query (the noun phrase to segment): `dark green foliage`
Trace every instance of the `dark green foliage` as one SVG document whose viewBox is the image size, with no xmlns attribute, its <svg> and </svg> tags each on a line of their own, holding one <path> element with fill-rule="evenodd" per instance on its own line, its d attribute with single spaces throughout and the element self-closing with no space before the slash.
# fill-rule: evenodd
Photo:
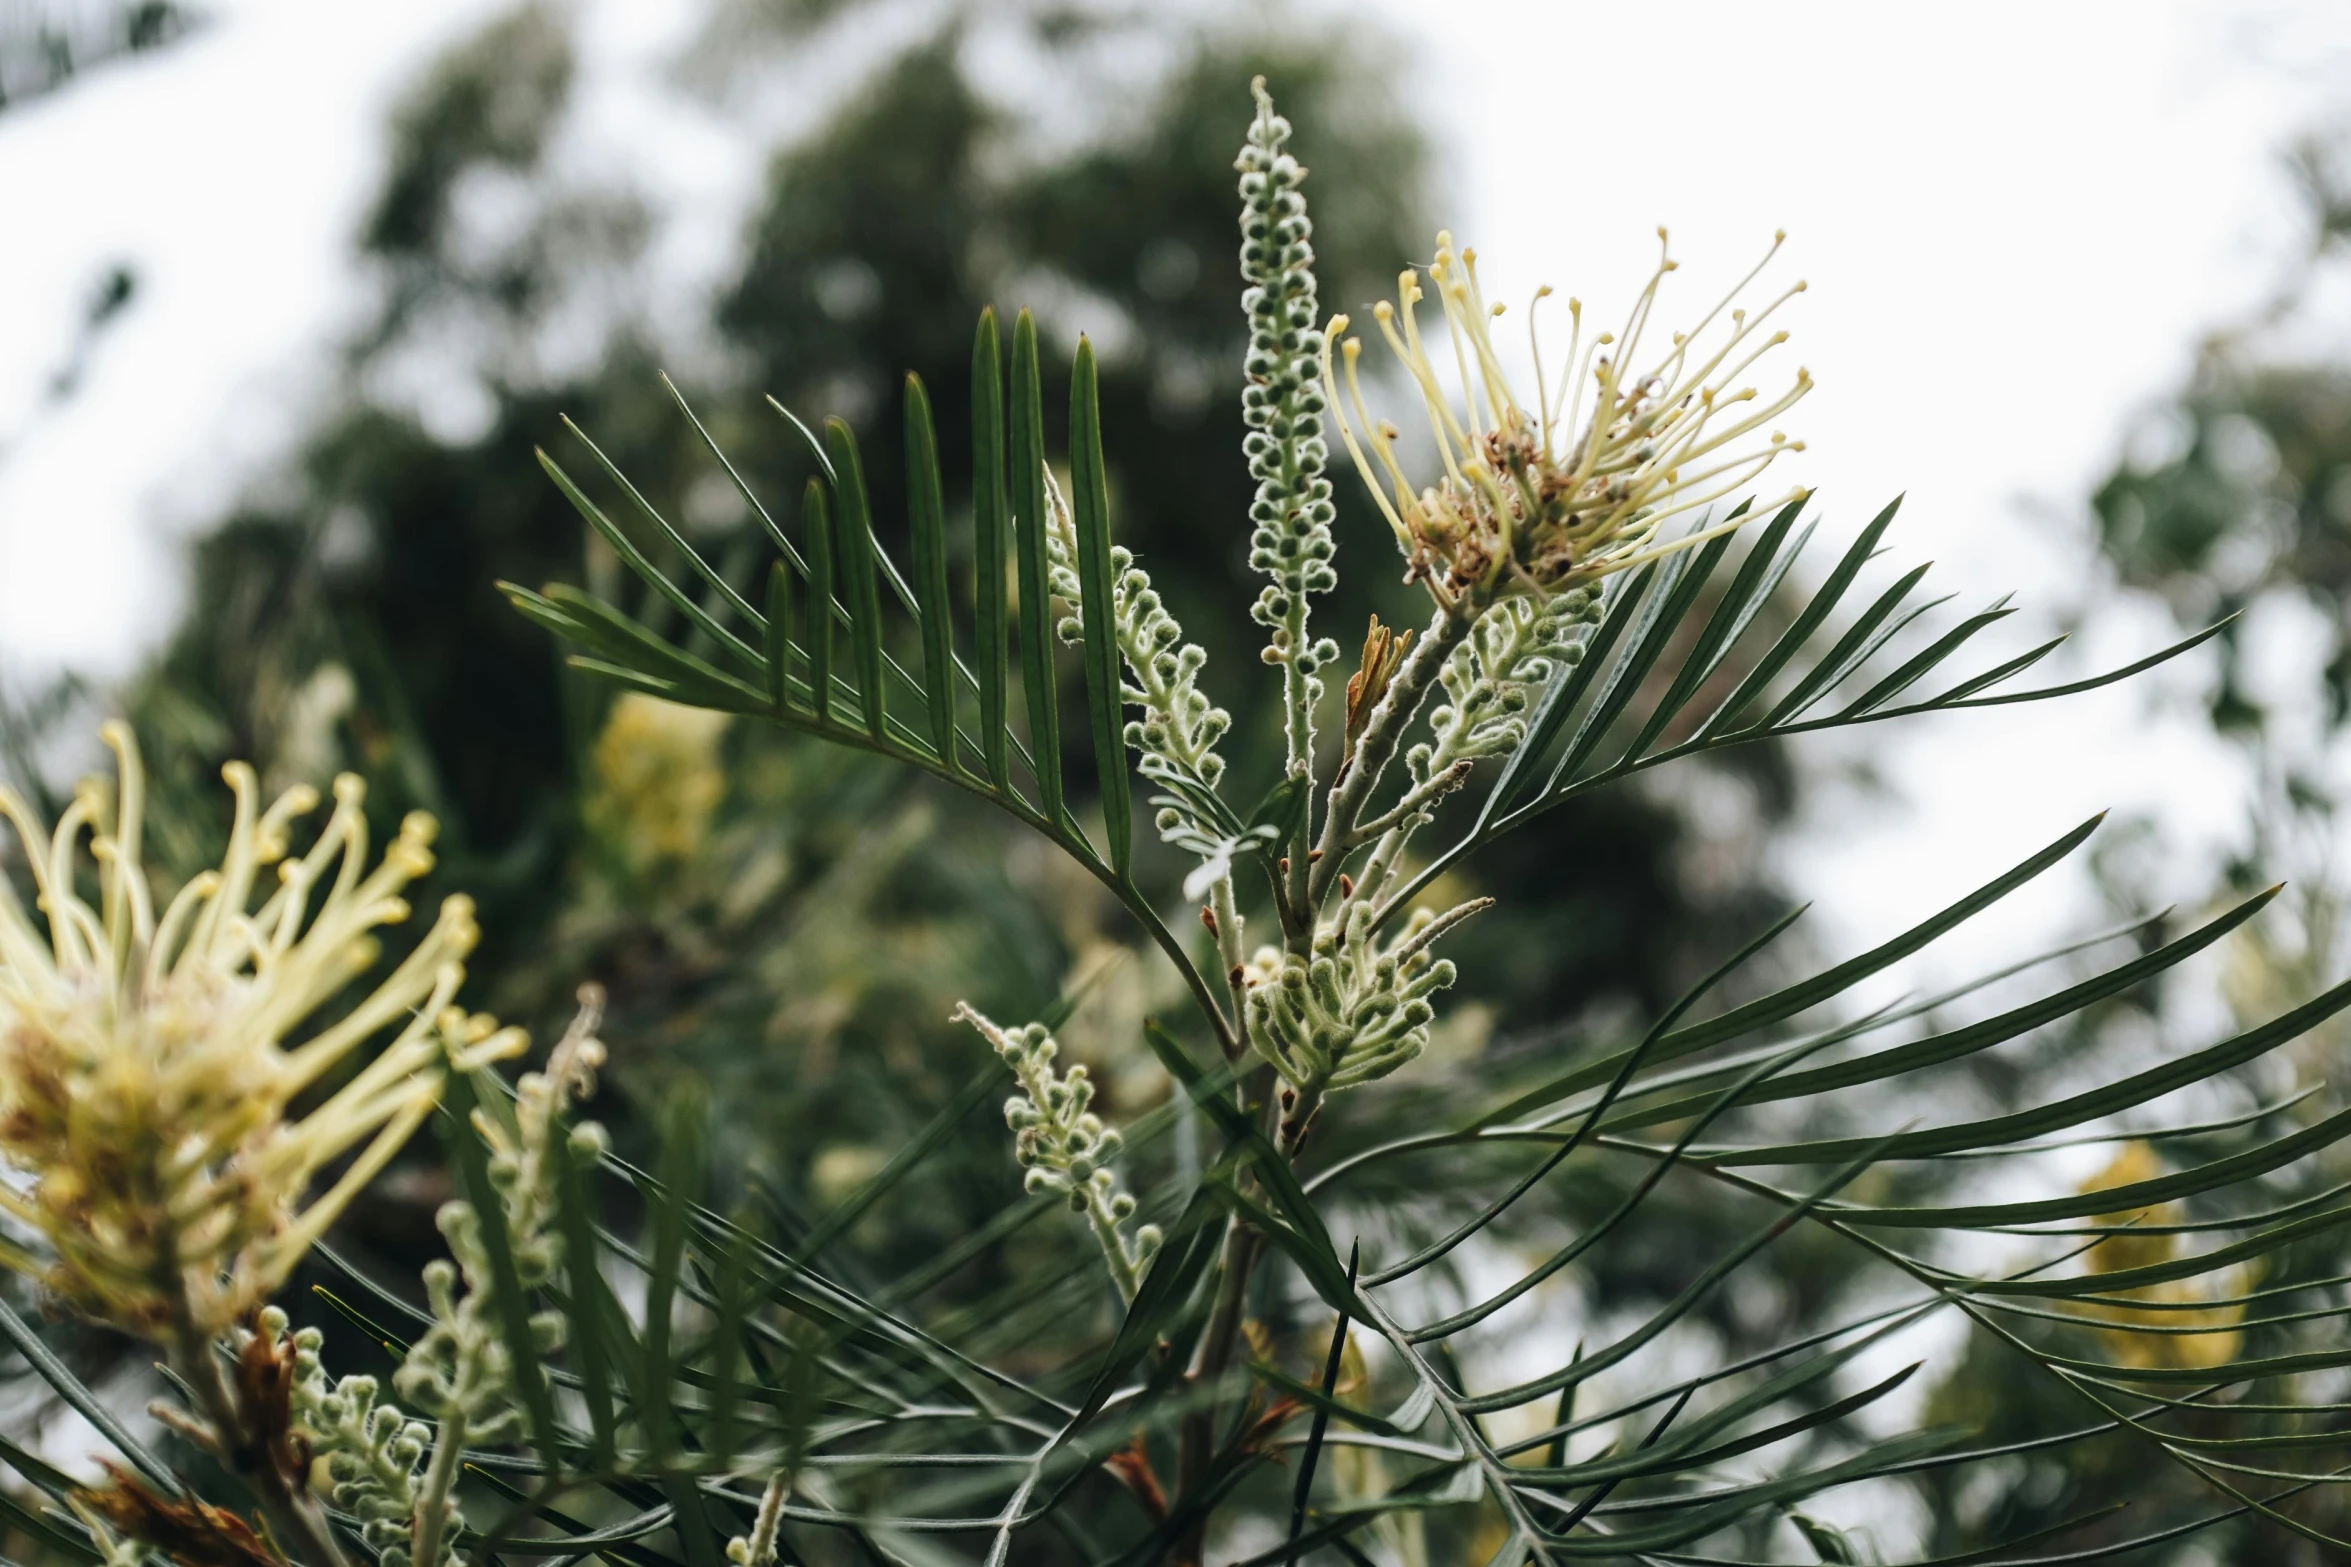
<svg viewBox="0 0 2351 1567">
<path fill-rule="evenodd" d="M 203 11 L 166 0 L 106 0 L 99 4 L 58 4 L 45 2 L 12 7 L 0 21 L 0 111 L 64 90 L 87 73 L 125 59 L 166 48 L 188 35 L 203 20 Z"/>
<path fill-rule="evenodd" d="M 1159 97 L 1070 152 L 1045 155 L 973 80 L 953 31 L 887 64 L 815 136 L 778 154 L 715 322 L 736 363 L 677 396 L 624 322 L 590 376 L 546 386 L 482 361 L 494 411 L 482 432 L 453 438 L 371 397 L 370 367 L 451 310 L 524 344 L 583 274 L 624 275 L 639 227 L 625 198 L 561 196 L 489 266 L 462 258 L 453 193 L 478 170 L 535 176 L 562 122 L 572 65 L 559 13 L 525 10 L 455 54 L 404 111 L 391 177 L 364 236 L 396 288 L 285 492 L 232 517 L 198 549 L 192 617 L 129 700 L 165 788 L 156 832 L 187 867 L 217 830 L 190 782 L 238 752 L 285 776 L 353 764 L 375 779 L 374 809 L 440 813 L 448 879 L 484 902 L 479 998 L 541 1022 L 583 976 L 609 985 L 619 1158 L 562 1172 L 564 1350 L 545 1365 L 527 1450 L 481 1455 L 467 1508 L 488 1557 L 711 1564 L 777 1472 L 793 1478 L 780 1560 L 1148 1561 L 1182 1546 L 1211 1511 L 1289 1521 L 1290 1543 L 1249 1559 L 1391 1560 L 1409 1522 L 1435 1560 L 1756 1559 L 1799 1540 L 1823 1561 L 1865 1548 L 1795 1508 L 1852 1481 L 1896 1475 L 1943 1502 L 1951 1551 L 2122 1542 L 2152 1531 L 2077 1490 L 1960 1521 L 1959 1486 L 2012 1460 L 2127 1443 L 2135 1465 L 2322 1460 L 2286 1379 L 2340 1363 L 2316 1292 L 2205 1377 L 2253 1392 L 2178 1420 L 2076 1311 L 2151 1275 L 1970 1272 L 1951 1240 L 2098 1219 L 2102 1202 L 2173 1200 L 2298 1290 L 2344 1210 L 2307 1176 L 2346 1125 L 2275 1104 L 2151 1137 L 2173 1157 L 2159 1187 L 2096 1199 L 2048 1194 L 2029 1149 L 2274 1055 L 2344 1002 L 2340 991 L 2150 1077 L 2107 1068 L 2046 1095 L 1999 1048 L 2088 1056 L 2107 1009 L 2251 919 L 2257 905 L 2114 957 L 1884 1006 L 1867 986 L 2081 846 L 2087 827 L 1858 958 L 1813 962 L 1756 880 L 1701 896 L 1674 869 L 1681 822 L 1639 779 L 1664 764 L 1732 767 L 1775 809 L 1792 788 L 1779 743 L 1807 732 L 2068 692 L 2020 687 L 2045 648 L 1981 653 L 2006 606 L 1929 622 L 1919 576 L 1864 581 L 1891 507 L 1833 559 L 1796 568 L 1811 526 L 1797 507 L 1618 583 L 1583 657 L 1534 694 L 1527 741 L 1487 770 L 1418 876 L 1501 898 L 1462 950 L 1463 987 L 1499 1019 L 1325 1117 L 1295 1170 L 1255 1118 L 1266 1089 L 1217 1052 L 1223 979 L 1174 905 L 1182 857 L 1132 835 L 1106 616 L 1058 650 L 1045 597 L 1040 456 L 1067 462 L 1080 575 L 1100 603 L 1113 541 L 1142 555 L 1238 715 L 1224 829 L 1299 842 L 1318 800 L 1275 783 L 1277 710 L 1251 678 L 1230 168 L 1250 71 L 1267 70 L 1313 167 L 1326 297 L 1364 298 L 1420 246 L 1417 133 L 1387 113 L 1394 80 L 1321 39 L 1176 44 Z M 1198 1016 L 1090 1046 L 1166 1243 L 1127 1307 L 1046 1203 L 1022 1195 L 995 1116 L 997 1065 L 942 1021 L 952 995 L 1022 1018 L 1183 1012 Z M 612 682 L 736 716 L 706 751 L 727 792 L 687 851 L 646 857 L 608 823 Z M 406 1327 L 418 1205 L 382 1196 L 316 1270 L 336 1310 Z M 1978 1323 L 1970 1376 L 2013 1397 L 1893 1420 L 1911 1371 L 1858 1360 L 1937 1310 Z M 1231 1217 L 1273 1258 L 1237 1308 L 1262 1331 L 1224 1387 L 1185 1376 L 1210 1323 Z M 1339 622 L 1419 617 L 1390 574 L 1386 530 L 1341 489 Z M 1339 1374 L 1345 1336 L 1385 1347 L 1355 1383 Z M 347 671 L 349 701 L 304 707 L 325 665 Z M 2179 1483 L 2191 1524 L 2238 1504 Z M 2059 1429 L 2008 1418 L 2052 1389 Z M 1187 1473 L 1182 1444 L 1207 1411 L 1211 1450 Z M 1661 1340 L 1690 1347 L 1671 1378 L 1646 1371 Z M 1986 1199 L 1981 1154 L 2017 1164 Z M 1009 367 L 990 307 L 1016 312 Z"/>
</svg>

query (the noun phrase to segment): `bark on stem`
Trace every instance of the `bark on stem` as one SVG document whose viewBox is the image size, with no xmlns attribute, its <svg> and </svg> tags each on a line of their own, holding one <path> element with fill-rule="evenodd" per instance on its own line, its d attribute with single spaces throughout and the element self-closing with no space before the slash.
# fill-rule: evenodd
<svg viewBox="0 0 2351 1567">
<path fill-rule="evenodd" d="M 265 1516 L 276 1544 L 299 1567 L 349 1567 L 326 1519 L 306 1491 L 296 1491 L 266 1446 L 251 1435 L 252 1422 L 225 1377 L 211 1342 L 182 1315 L 170 1356 L 176 1372 L 194 1392 L 214 1435 L 214 1456 L 243 1483 Z"/>
<path fill-rule="evenodd" d="M 1474 618 L 1470 604 L 1464 601 L 1439 609 L 1367 719 L 1350 760 L 1332 786 L 1318 853 L 1309 868 L 1308 921 L 1339 873 L 1357 821 L 1425 695 L 1437 679 L 1447 658 L 1469 630 Z"/>
<path fill-rule="evenodd" d="M 465 1419 L 459 1415 L 447 1415 L 440 1422 L 433 1453 L 411 1520 L 411 1560 L 415 1567 L 438 1567 L 441 1538 L 447 1519 L 449 1494 L 455 1481 L 465 1435 Z"/>
</svg>

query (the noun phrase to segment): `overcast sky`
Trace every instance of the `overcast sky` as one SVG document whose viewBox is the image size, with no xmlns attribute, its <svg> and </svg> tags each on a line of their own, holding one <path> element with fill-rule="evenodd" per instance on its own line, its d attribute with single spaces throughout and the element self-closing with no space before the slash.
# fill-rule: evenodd
<svg viewBox="0 0 2351 1567">
<path fill-rule="evenodd" d="M 1808 279 L 1789 350 L 1820 382 L 1789 423 L 1811 446 L 1789 476 L 1816 485 L 1833 532 L 1847 533 L 1897 491 L 1910 494 L 1893 546 L 1904 564 L 1929 557 L 1967 603 L 2014 587 L 2040 623 L 2101 595 L 2080 501 L 2141 410 L 2181 377 L 2199 334 L 2240 314 L 2274 280 L 2295 228 L 2278 154 L 2289 137 L 2345 102 L 2351 6 L 2146 0 L 1952 6 L 1536 3 L 1378 1 L 1408 45 L 1414 101 L 1445 147 L 1451 221 L 1480 248 L 1494 294 L 1516 300 L 1546 280 L 1610 313 L 1647 274 L 1658 222 L 1673 225 L 1681 311 L 1698 311 L 1785 226 L 1792 234 L 1776 270 Z M 327 7 L 296 0 L 228 0 L 191 43 L 0 116 L 0 562 L 0 672 L 19 680 L 62 665 L 117 674 L 170 624 L 179 590 L 172 540 L 281 452 L 321 384 L 325 350 L 357 309 L 349 242 L 380 165 L 386 107 L 431 51 L 492 8 L 474 0 Z M 1871 933 L 2107 805 L 2156 809 L 2205 850 L 2235 828 L 2233 764 L 2183 721 L 2165 719 L 2160 682 L 2047 711 L 1946 719 L 1868 740 L 1900 803 L 1831 796 L 1802 843 L 1798 883 L 1827 895 L 1834 930 Z M 89 289 L 117 259 L 137 266 L 141 291 L 68 400 L 48 396 Z M 2127 659 L 2164 634 L 2159 616 L 2124 605 L 2094 619 L 2096 652 Z M 589 5 L 594 46 L 622 64 L 651 41 L 642 8 Z M 2079 913 L 2084 891 L 2058 886 L 2037 917 Z M 2183 883 L 2202 875 L 2210 854 L 2181 856 Z"/>
</svg>

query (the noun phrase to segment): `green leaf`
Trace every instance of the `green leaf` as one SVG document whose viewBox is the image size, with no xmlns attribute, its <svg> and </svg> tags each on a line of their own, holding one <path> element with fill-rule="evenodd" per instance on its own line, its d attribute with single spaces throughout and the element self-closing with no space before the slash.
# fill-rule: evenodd
<svg viewBox="0 0 2351 1567">
<path fill-rule="evenodd" d="M 975 557 L 975 630 L 983 753 L 989 777 L 1000 795 L 1011 796 L 1005 687 L 1008 622 L 1006 555 L 1009 502 L 1006 489 L 1004 392 L 996 319 L 992 309 L 984 310 L 975 333 L 972 370 Z"/>
<path fill-rule="evenodd" d="M 176 1478 L 149 1450 L 126 1430 L 91 1390 L 62 1363 L 13 1309 L 0 1299 L 0 1337 L 6 1337 L 36 1374 L 70 1407 L 83 1417 L 150 1482 L 170 1497 L 184 1494 Z"/>
<path fill-rule="evenodd" d="M 768 697 L 779 714 L 790 712 L 790 660 L 797 638 L 796 617 L 789 562 L 780 558 L 771 565 L 766 597 L 767 627 Z"/>
<path fill-rule="evenodd" d="M 742 1342 L 743 1319 L 749 1295 L 748 1278 L 753 1245 L 749 1230 L 738 1221 L 738 1231 L 722 1252 L 716 1291 L 719 1305 L 713 1332 L 708 1444 L 716 1464 L 728 1465 L 738 1450 L 737 1407 L 744 1376 Z"/>
<path fill-rule="evenodd" d="M 2203 1050 L 2070 1097 L 2022 1111 L 1936 1129 L 1898 1134 L 1889 1144 L 1875 1139 L 1843 1138 L 1764 1146 L 1700 1151 L 1698 1159 L 1723 1167 L 1840 1162 L 1864 1147 L 1885 1147 L 1886 1158 L 1913 1159 L 1973 1148 L 1997 1146 L 2075 1126 L 2140 1105 L 2245 1064 L 2297 1038 L 2351 1004 L 2351 982 L 2345 982 L 2283 1016 Z"/>
<path fill-rule="evenodd" d="M 886 741 L 881 614 L 876 581 L 877 544 L 857 444 L 846 422 L 836 418 L 826 420 L 827 441 L 839 478 L 835 493 L 839 506 L 837 567 L 846 583 L 853 657 L 857 668 L 860 701 L 867 731 L 877 741 Z"/>
<path fill-rule="evenodd" d="M 663 1197 L 652 1208 L 651 1266 L 648 1273 L 643 1344 L 649 1393 L 660 1401 L 659 1421 L 647 1410 L 648 1434 L 657 1455 L 673 1451 L 677 1435 L 663 1395 L 674 1378 L 672 1339 L 674 1314 L 687 1231 L 687 1209 L 701 1178 L 699 1151 L 704 1132 L 704 1112 L 699 1096 L 683 1089 L 671 1097 L 663 1117 L 659 1178 Z"/>
<path fill-rule="evenodd" d="M 1598 747 L 1629 706 L 1650 673 L 1662 659 L 1734 539 L 1725 534 L 1694 551 L 1681 552 L 1660 562 L 1647 613 L 1623 657 L 1613 665 L 1564 753 L 1552 768 L 1552 779 L 1570 777 Z"/>
<path fill-rule="evenodd" d="M 1874 711 L 1938 667 L 1981 631 L 2009 617 L 2014 611 L 2004 606 L 1996 606 L 1967 619 L 1944 634 L 1838 712 L 1838 718 L 1852 718 Z"/>
<path fill-rule="evenodd" d="M 1714 1260 L 1674 1297 L 1641 1324 L 1605 1348 L 1589 1354 L 1569 1368 L 1485 1396 L 1463 1399 L 1458 1406 L 1465 1414 L 1478 1415 L 1509 1409 L 1584 1380 L 1625 1360 L 1667 1330 L 1757 1252 L 1788 1231 L 1885 1154 L 1891 1138 L 1879 1138 L 1840 1165 L 1828 1179 L 1751 1233 L 1746 1239 Z"/>
<path fill-rule="evenodd" d="M 1602 620 L 1582 646 L 1581 657 L 1571 664 L 1561 660 L 1528 718 L 1525 737 L 1510 755 L 1464 844 L 1477 840 L 1493 823 L 1574 717 L 1585 695 L 1609 663 L 1614 648 L 1640 614 L 1652 587 L 1662 579 L 1660 571 L 1643 569 L 1612 579 Z M 1683 558 L 1677 555 L 1660 564 L 1671 565 Z M 1551 786 L 1547 782 L 1535 791 L 1537 797 Z"/>
<path fill-rule="evenodd" d="M 1065 819 L 1047 553 L 1048 518 L 1040 368 L 1035 322 L 1025 308 L 1016 321 L 1013 347 L 1010 478 L 1020 615 L 1020 647 L 1034 766 L 1045 820 L 1057 830 Z"/>
<path fill-rule="evenodd" d="M 806 561 L 748 483 L 713 437 L 665 371 L 658 375 L 661 384 L 714 459 L 718 462 L 745 502 L 760 520 L 766 533 L 793 570 L 805 577 L 807 569 Z"/>
<path fill-rule="evenodd" d="M 959 770 L 955 725 L 955 671 L 945 536 L 945 503 L 930 404 L 920 379 L 910 373 L 904 384 L 904 414 L 907 475 L 916 587 L 920 602 L 920 623 L 924 654 L 924 680 L 933 744 L 941 761 L 952 771 Z"/>
<path fill-rule="evenodd" d="M 1292 842 L 1303 824 L 1312 789 L 1312 781 L 1302 776 L 1287 776 L 1274 785 L 1252 811 L 1246 824 L 1245 832 L 1277 846 Z"/>
<path fill-rule="evenodd" d="M 592 1464 L 607 1468 L 615 1461 L 617 1432 L 612 1385 L 611 1347 L 604 1328 L 610 1314 L 600 1269 L 589 1196 L 587 1171 L 566 1137 L 556 1137 L 551 1144 L 557 1167 L 558 1224 L 564 1237 L 564 1261 L 570 1308 L 566 1314 L 572 1358 L 577 1367 L 592 1432 Z"/>
<path fill-rule="evenodd" d="M 831 722 L 834 696 L 834 617 L 826 610 L 834 601 L 836 538 L 823 484 L 812 476 L 804 490 L 802 513 L 804 530 L 808 542 L 811 610 L 808 637 L 809 668 L 815 716 L 820 724 Z"/>
<path fill-rule="evenodd" d="M 1770 729 L 1801 713 L 1859 665 L 1876 644 L 1871 639 L 1906 600 L 1931 567 L 1922 563 L 1895 581 L 1849 627 L 1821 660 L 1756 724 L 1758 729 Z"/>
<path fill-rule="evenodd" d="M 2090 1006 L 2147 981 L 2215 943 L 2248 921 L 2271 901 L 2279 889 L 2271 888 L 2250 898 L 2205 925 L 2157 949 L 2058 992 L 1971 1025 L 1886 1050 L 1779 1078 L 1759 1087 L 1747 1102 L 1759 1103 L 1811 1096 L 1955 1061 L 2072 1016 Z M 1697 1111 L 1711 1096 L 1697 1093 L 1629 1110 L 1608 1120 L 1609 1129 L 1620 1130 L 1679 1120 Z M 2082 1210 L 2089 1213 L 2117 1211 L 2111 1207 Z"/>
<path fill-rule="evenodd" d="M 0 1522 L 12 1526 L 10 1532 L 18 1532 L 75 1562 L 96 1563 L 102 1560 L 100 1553 L 81 1534 L 68 1532 L 61 1521 L 53 1522 L 51 1516 L 27 1506 L 4 1489 L 0 1489 Z"/>
<path fill-rule="evenodd" d="M 1701 737 L 1727 730 L 1765 692 L 1769 685 L 1827 620 L 1880 543 L 1903 502 L 1899 496 L 1879 512 L 1853 542 L 1825 582 L 1807 602 L 1805 607 L 1702 727 Z"/>
<path fill-rule="evenodd" d="M 1704 686 L 1781 582 L 1797 551 L 1782 552 L 1781 547 L 1804 505 L 1803 496 L 1782 508 L 1752 544 L 1740 568 L 1694 645 L 1682 659 L 1682 667 L 1625 754 L 1634 758 L 1644 753 Z M 1748 508 L 1744 500 L 1730 514 L 1735 518 Z"/>
<path fill-rule="evenodd" d="M 1102 445 L 1096 361 L 1090 343 L 1081 336 L 1074 367 L 1071 400 L 1071 502 L 1084 611 L 1082 617 L 1086 686 L 1100 796 L 1112 869 L 1121 880 L 1130 876 L 1132 859 L 1132 803 L 1126 764 L 1119 657 L 1114 619 L 1108 487 Z"/>
<path fill-rule="evenodd" d="M 721 625 L 690 595 L 650 563 L 629 537 L 589 500 L 565 471 L 542 449 L 536 454 L 542 467 L 577 512 L 607 541 L 631 571 L 679 610 L 694 625 L 753 672 L 761 668 L 758 652 L 732 632 Z"/>
<path fill-rule="evenodd" d="M 492 1302 L 512 1366 L 512 1377 L 529 1418 L 533 1441 L 545 1462 L 555 1465 L 560 1455 L 552 1401 L 510 1237 L 504 1198 L 490 1176 L 486 1150 L 473 1118 L 481 1098 L 472 1072 L 448 1072 L 445 1091 L 449 1139 L 466 1196 L 479 1220 L 481 1241 L 491 1265 Z"/>
<path fill-rule="evenodd" d="M 1222 1248 L 1223 1232 L 1218 1201 L 1204 1183 L 1166 1234 L 1109 1349 L 1104 1352 L 1087 1391 L 1065 1429 L 1065 1434 L 1081 1428 L 1095 1416 L 1136 1362 L 1154 1346 L 1188 1304 Z"/>
<path fill-rule="evenodd" d="M 637 511 L 731 609 L 756 629 L 764 629 L 763 618 L 651 504 L 624 474 L 569 416 L 560 416 L 560 422 L 587 450 L 612 483 L 619 487 Z"/>
<path fill-rule="evenodd" d="M 1334 1394 L 1350 1322 L 1348 1315 L 1342 1310 L 1334 1325 L 1320 1388 L 1326 1402 L 1317 1404 L 1311 1421 L 1307 1444 L 1300 1458 L 1294 1490 L 1290 1531 L 1291 1543 L 1296 1544 L 1303 1534 L 1314 1475 L 1326 1435 L 1330 1411 L 1327 1402 Z M 1353 1248 L 1350 1255 L 1347 1283 L 1350 1295 L 1356 1282 L 1360 1248 Z"/>
<path fill-rule="evenodd" d="M 732 709 L 763 699 L 763 691 L 664 641 L 647 628 L 600 600 L 566 584 L 549 584 L 543 597 L 508 584 L 508 598 L 546 624 L 548 613 L 561 617 L 560 633 L 630 669 L 642 670 L 716 706 Z"/>
<path fill-rule="evenodd" d="M 395 1360 L 402 1358 L 410 1346 L 409 1342 L 361 1312 L 354 1306 L 323 1286 L 314 1286 L 311 1293 L 339 1316 L 356 1327 L 379 1345 Z"/>
<path fill-rule="evenodd" d="M 1002 1073 L 1001 1063 L 992 1058 L 924 1128 L 896 1152 L 870 1179 L 833 1209 L 809 1235 L 793 1247 L 781 1270 L 762 1279 L 754 1291 L 761 1299 L 770 1299 L 821 1256 L 826 1247 L 939 1150 L 975 1108 L 993 1098 Z"/>
<path fill-rule="evenodd" d="M 1580 1118 L 1576 1129 L 1545 1159 L 1501 1197 L 1489 1203 L 1446 1236 L 1419 1249 L 1403 1260 L 1371 1275 L 1373 1285 L 1391 1282 L 1438 1260 L 1482 1230 L 1539 1183 L 1582 1144 L 1631 1083 L 1649 1055 L 1687 1012 L 1715 987 L 1786 930 L 1804 911 L 1800 908 L 1789 912 L 1748 942 L 1685 993 L 1652 1024 L 1638 1044 L 1622 1056 L 1620 1065 L 1602 1095 Z"/>
</svg>

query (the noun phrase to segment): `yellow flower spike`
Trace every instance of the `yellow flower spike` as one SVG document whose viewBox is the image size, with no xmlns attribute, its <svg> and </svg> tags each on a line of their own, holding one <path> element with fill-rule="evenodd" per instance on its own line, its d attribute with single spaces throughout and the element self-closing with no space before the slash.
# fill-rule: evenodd
<svg viewBox="0 0 2351 1567">
<path fill-rule="evenodd" d="M 431 868 L 432 819 L 414 814 L 371 869 L 360 779 L 337 779 L 332 814 L 305 855 L 290 859 L 293 826 L 320 803 L 317 790 L 297 786 L 262 808 L 254 771 L 240 762 L 222 769 L 236 806 L 222 860 L 156 904 L 142 857 L 144 776 L 132 734 L 117 722 L 101 731 L 118 764 L 116 787 L 85 783 L 52 831 L 12 792 L 0 787 L 0 811 L 21 843 L 47 937 L 0 877 L 0 1159 L 32 1179 L 0 1188 L 0 1209 L 43 1238 L 46 1254 L 0 1246 L 0 1264 L 41 1276 L 67 1303 L 121 1330 L 159 1341 L 211 1340 L 256 1309 L 433 1110 L 449 1060 L 467 1067 L 520 1050 L 522 1036 L 452 1007 L 477 931 L 469 899 L 450 897 L 416 951 L 344 1015 L 318 1026 L 316 1015 L 375 960 L 378 929 L 407 919 L 406 885 Z M 303 1117 L 290 1115 L 291 1100 L 387 1028 L 393 1040 Z M 93 909 L 74 886 L 84 836 L 100 893 Z M 317 1174 L 357 1151 L 328 1191 L 309 1196 Z M 253 908 L 261 871 L 275 867 L 275 887 Z"/>
<path fill-rule="evenodd" d="M 1781 455 L 1803 447 L 1769 428 L 1811 389 L 1811 377 L 1800 368 L 1788 390 L 1774 398 L 1736 382 L 1788 335 L 1764 325 L 1804 286 L 1800 281 L 1756 312 L 1735 303 L 1779 250 L 1784 232 L 1745 278 L 1688 330 L 1666 332 L 1668 346 L 1649 364 L 1639 357 L 1655 323 L 1664 279 L 1679 268 L 1660 228 L 1658 261 L 1617 330 L 1584 338 L 1582 301 L 1570 298 L 1571 340 L 1557 392 L 1544 377 L 1540 341 L 1533 341 L 1538 393 L 1531 406 L 1515 394 L 1491 327 L 1506 311 L 1481 293 L 1476 252 L 1441 232 L 1426 280 L 1445 317 L 1459 399 L 1440 382 L 1414 308 L 1424 293 L 1417 270 L 1401 275 L 1396 300 L 1375 306 L 1374 322 L 1422 403 L 1442 470 L 1435 483 L 1418 487 L 1407 480 L 1357 384 L 1358 344 L 1335 317 L 1325 340 L 1325 395 L 1363 480 L 1397 533 L 1411 570 L 1443 604 L 1466 592 L 1490 598 L 1521 590 L 1545 594 L 1587 584 L 1720 536 L 1743 518 L 1661 542 L 1663 524 L 1747 485 Z M 1345 400 L 1333 367 L 1333 347 L 1346 358 Z M 1387 482 L 1356 438 L 1359 425 Z"/>
</svg>

